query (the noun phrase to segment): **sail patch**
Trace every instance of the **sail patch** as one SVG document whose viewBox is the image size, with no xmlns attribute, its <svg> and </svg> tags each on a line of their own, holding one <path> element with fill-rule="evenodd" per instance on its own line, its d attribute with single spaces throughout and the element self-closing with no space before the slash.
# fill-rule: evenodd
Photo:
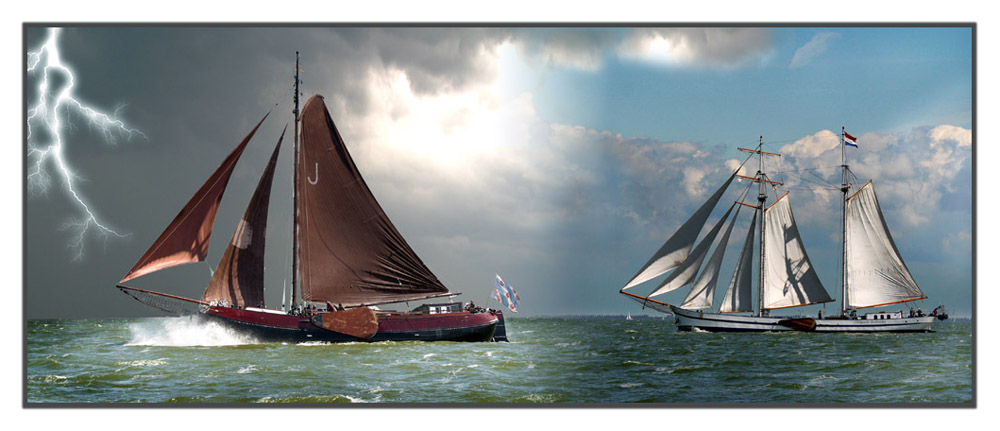
<svg viewBox="0 0 1000 431">
<path fill-rule="evenodd" d="M 246 249 L 252 243 L 253 230 L 249 223 L 247 223 L 245 219 L 241 219 L 232 240 L 232 245 L 240 249 Z"/>
</svg>

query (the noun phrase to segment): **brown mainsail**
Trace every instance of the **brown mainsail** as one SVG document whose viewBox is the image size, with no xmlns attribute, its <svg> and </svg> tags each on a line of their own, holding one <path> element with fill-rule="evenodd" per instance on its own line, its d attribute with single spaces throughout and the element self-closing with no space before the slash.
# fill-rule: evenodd
<svg viewBox="0 0 1000 431">
<path fill-rule="evenodd" d="M 416 255 L 388 218 L 365 183 L 320 96 L 313 96 L 304 106 L 301 117 L 301 140 L 297 182 L 300 237 L 299 251 L 301 282 L 301 299 L 308 301 L 328 301 L 346 306 L 414 300 L 450 294 L 448 290 Z"/>
<path fill-rule="evenodd" d="M 285 130 L 283 131 L 248 206 L 243 214 L 234 234 L 202 297 L 203 301 L 210 302 L 214 301 L 243 308 L 249 306 L 264 307 L 264 270 L 265 236 L 270 194 L 276 165 Z"/>
<path fill-rule="evenodd" d="M 228 156 L 191 199 L 148 250 L 120 282 L 124 282 L 143 275 L 178 265 L 203 261 L 207 253 L 214 220 L 223 195 L 234 168 L 245 147 L 267 116 L 266 114 L 250 132 Z"/>
</svg>

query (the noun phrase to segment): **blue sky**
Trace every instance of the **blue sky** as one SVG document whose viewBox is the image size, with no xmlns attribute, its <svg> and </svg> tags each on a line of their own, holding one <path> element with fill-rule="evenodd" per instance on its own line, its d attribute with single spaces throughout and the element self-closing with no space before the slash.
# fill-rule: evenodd
<svg viewBox="0 0 1000 431">
<path fill-rule="evenodd" d="M 937 121 L 971 128 L 971 28 L 778 28 L 769 30 L 770 42 L 750 64 L 741 66 L 673 65 L 622 58 L 609 49 L 600 68 L 592 71 L 569 67 L 548 67 L 536 73 L 537 86 L 522 88 L 534 92 L 538 114 L 543 120 L 666 140 L 690 140 L 712 145 L 754 141 L 755 134 L 773 135 L 776 140 L 794 139 L 823 127 L 834 128 L 848 124 L 852 129 L 893 131 Z M 792 64 L 799 49 L 813 53 Z M 620 39 L 626 28 L 615 31 Z M 805 48 L 812 42 L 816 49 Z"/>
<path fill-rule="evenodd" d="M 150 312 L 113 288 L 193 192 L 265 111 L 274 110 L 237 167 L 216 222 L 216 237 L 229 237 L 276 138 L 290 117 L 289 73 L 296 49 L 302 52 L 306 95 L 321 93 L 369 186 L 398 229 L 435 274 L 464 300 L 487 301 L 497 272 L 519 290 L 522 316 L 641 313 L 637 305 L 618 294 L 618 290 L 742 159 L 735 147 L 754 145 L 762 134 L 767 149 L 786 154 L 768 169 L 787 183 L 805 244 L 829 293 L 836 297 L 839 207 L 831 195 L 812 190 L 801 169 L 839 165 L 837 138 L 841 125 L 861 141 L 848 160 L 859 177 L 872 178 L 900 251 L 929 299 L 927 309 L 942 303 L 961 316 L 971 314 L 971 31 L 966 28 L 576 28 L 370 28 L 85 28 L 66 28 L 61 34 L 62 60 L 75 68 L 80 99 L 111 113 L 147 135 L 148 139 L 119 138 L 112 146 L 78 118 L 65 151 L 80 177 L 76 189 L 92 203 L 100 220 L 128 235 L 105 242 L 100 235 L 84 234 L 84 256 L 76 260 L 75 231 L 61 228 L 81 215 L 59 186 L 42 193 L 38 183 L 27 182 L 26 301 L 52 307 L 28 307 L 30 317 L 45 317 L 54 310 L 72 317 L 134 316 Z M 290 203 L 289 153 L 279 159 L 270 214 L 266 278 L 268 304 L 277 307 L 288 264 Z M 199 297 L 226 241 L 212 241 L 208 261 L 143 277 L 135 286 L 191 297 Z M 45 39 L 44 29 L 30 29 L 25 42 L 31 51 Z M 827 169 L 816 174 L 830 181 L 837 172 Z M 678 303 L 683 291 L 663 298 Z M 29 91 L 39 76 L 28 74 Z"/>
</svg>

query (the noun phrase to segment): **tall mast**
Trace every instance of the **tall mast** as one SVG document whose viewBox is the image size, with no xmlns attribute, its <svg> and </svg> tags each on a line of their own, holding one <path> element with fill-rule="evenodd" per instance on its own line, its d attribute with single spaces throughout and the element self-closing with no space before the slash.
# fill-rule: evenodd
<svg viewBox="0 0 1000 431">
<path fill-rule="evenodd" d="M 760 136 L 760 141 L 757 149 L 738 148 L 738 150 L 758 154 L 759 158 L 759 166 L 756 176 L 752 177 L 747 177 L 740 175 L 736 175 L 742 178 L 749 179 L 758 183 L 758 206 L 756 207 L 761 221 L 760 225 L 758 287 L 758 316 L 762 316 L 765 314 L 763 297 L 764 290 L 765 250 L 765 226 L 764 213 L 766 197 L 765 183 L 776 185 L 782 185 L 784 183 L 768 180 L 763 170 L 763 158 L 765 155 L 774 156 L 782 156 L 778 153 L 768 152 L 762 151 L 762 136 Z"/>
<path fill-rule="evenodd" d="M 848 188 L 848 166 L 846 163 L 846 146 L 845 139 L 846 127 L 842 126 L 841 140 L 840 144 L 842 151 L 842 179 L 841 190 L 843 195 L 842 202 L 842 240 L 841 244 L 842 248 L 842 287 L 841 310 L 841 316 L 847 316 L 847 278 L 846 255 L 846 203 Z"/>
<path fill-rule="evenodd" d="M 758 208 L 760 224 L 759 257 L 758 298 L 758 316 L 764 316 L 764 303 L 763 299 L 764 287 L 764 273 L 765 265 L 764 260 L 765 256 L 764 249 L 765 234 L 764 211 L 764 206 L 766 199 L 766 192 L 764 184 L 763 162 L 762 141 L 762 136 L 761 134 L 758 148 L 759 156 L 759 168 L 757 173 L 758 179 Z"/>
<path fill-rule="evenodd" d="M 299 89 L 300 79 L 299 74 L 300 70 L 299 53 L 297 50 L 296 55 L 294 91 L 293 99 L 294 103 L 294 107 L 292 112 L 294 116 L 294 131 L 293 194 L 293 221 L 292 262 L 292 277 L 290 303 L 290 309 L 294 307 L 295 301 L 298 270 L 298 234 L 299 218 L 297 200 L 299 152 L 299 124 L 300 120 L 299 101 L 300 93 Z"/>
</svg>

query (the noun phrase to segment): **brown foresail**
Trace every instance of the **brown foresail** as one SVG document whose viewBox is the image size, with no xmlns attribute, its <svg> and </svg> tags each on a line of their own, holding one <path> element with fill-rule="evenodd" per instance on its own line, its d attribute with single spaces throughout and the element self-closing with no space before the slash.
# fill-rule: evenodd
<svg viewBox="0 0 1000 431">
<path fill-rule="evenodd" d="M 266 225 L 273 178 L 280 147 L 286 130 L 283 130 L 265 170 L 228 246 L 201 299 L 207 302 L 214 301 L 241 307 L 264 307 L 264 262 Z"/>
<path fill-rule="evenodd" d="M 302 299 L 309 301 L 327 301 L 348 306 L 410 300 L 449 294 L 448 290 L 416 255 L 388 218 L 370 191 L 353 161 L 323 101 L 322 96 L 313 96 L 304 106 L 301 118 L 302 125 L 297 187 L 300 236 L 299 249 Z"/>
<path fill-rule="evenodd" d="M 220 202 L 236 163 L 250 140 L 267 116 L 262 119 L 227 157 L 196 193 L 148 250 L 120 282 L 124 282 L 149 273 L 178 265 L 203 261 L 206 255 L 214 221 Z"/>
</svg>

